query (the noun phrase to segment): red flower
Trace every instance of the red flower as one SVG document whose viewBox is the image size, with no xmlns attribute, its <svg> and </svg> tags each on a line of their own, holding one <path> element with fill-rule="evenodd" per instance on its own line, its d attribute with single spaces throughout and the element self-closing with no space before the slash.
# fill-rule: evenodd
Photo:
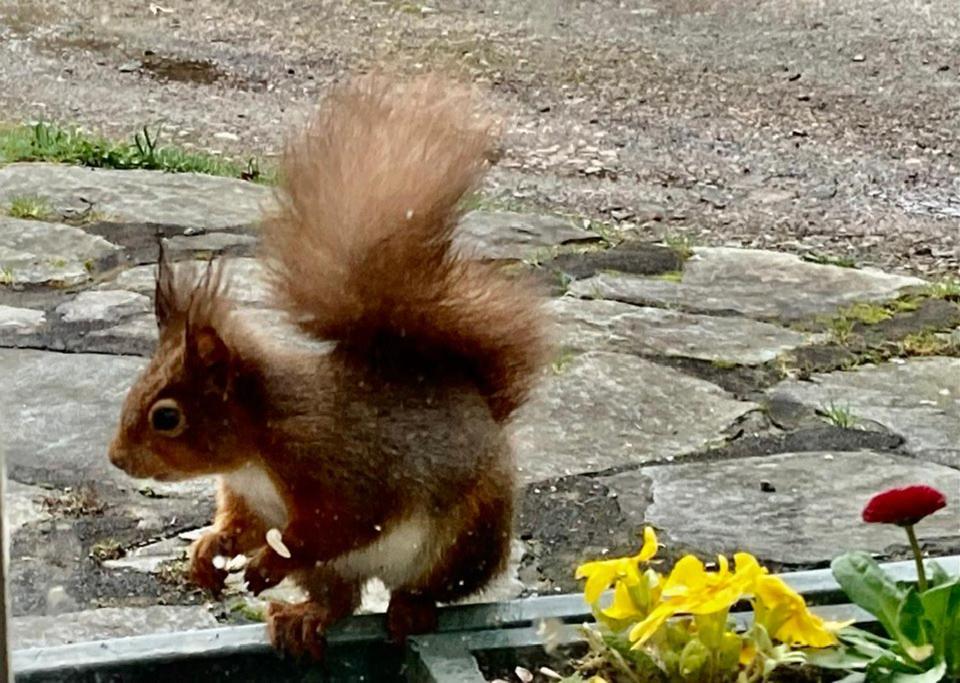
<svg viewBox="0 0 960 683">
<path fill-rule="evenodd" d="M 867 523 L 886 523 L 904 526 L 911 526 L 946 505 L 946 498 L 941 492 L 931 487 L 922 485 L 914 485 L 885 491 L 874 496 L 863 509 L 862 518 Z"/>
</svg>

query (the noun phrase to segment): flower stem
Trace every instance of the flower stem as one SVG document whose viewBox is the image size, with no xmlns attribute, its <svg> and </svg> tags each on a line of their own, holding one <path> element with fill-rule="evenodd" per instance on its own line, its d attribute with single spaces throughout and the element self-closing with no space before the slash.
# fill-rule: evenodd
<svg viewBox="0 0 960 683">
<path fill-rule="evenodd" d="M 918 582 L 918 588 L 920 592 L 925 592 L 928 587 L 923 564 L 923 560 L 921 550 L 914 529 L 913 525 L 904 525 L 904 529 L 906 530 L 914 556 L 917 568 Z"/>
</svg>

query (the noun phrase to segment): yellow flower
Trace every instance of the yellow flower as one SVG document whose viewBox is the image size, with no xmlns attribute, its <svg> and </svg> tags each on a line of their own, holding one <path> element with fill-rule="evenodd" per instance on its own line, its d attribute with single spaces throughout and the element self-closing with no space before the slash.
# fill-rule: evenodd
<svg viewBox="0 0 960 683">
<path fill-rule="evenodd" d="M 657 538 L 654 531 L 651 527 L 645 527 L 643 534 L 644 540 L 642 548 L 637 555 L 630 557 L 590 562 L 581 565 L 576 572 L 576 579 L 587 578 L 584 590 L 585 601 L 589 604 L 593 604 L 597 602 L 604 591 L 617 581 L 624 580 L 629 585 L 637 585 L 641 580 L 639 565 L 650 560 L 655 555 L 657 548 Z"/>
<path fill-rule="evenodd" d="M 709 614 L 728 609 L 750 589 L 763 570 L 752 556 L 742 553 L 735 555 L 736 571 L 730 573 L 728 561 L 724 556 L 718 556 L 718 571 L 708 572 L 701 561 L 693 555 L 686 555 L 678 561 L 665 583 L 661 594 L 663 601 L 646 618 L 631 629 L 629 636 L 637 648 L 651 637 L 668 618 L 680 613 L 699 615 Z"/>
<path fill-rule="evenodd" d="M 803 598 L 789 587 L 783 580 L 775 576 L 763 575 L 755 582 L 754 591 L 756 599 L 760 604 L 755 606 L 758 621 L 767 629 L 771 636 L 788 645 L 805 646 L 820 648 L 831 646 L 838 642 L 835 631 L 851 623 L 826 622 L 810 612 Z"/>
</svg>

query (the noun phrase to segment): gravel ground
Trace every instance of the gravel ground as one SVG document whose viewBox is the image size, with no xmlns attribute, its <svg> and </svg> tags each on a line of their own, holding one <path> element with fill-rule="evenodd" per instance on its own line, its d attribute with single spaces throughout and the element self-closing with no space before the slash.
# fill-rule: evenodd
<svg viewBox="0 0 960 683">
<path fill-rule="evenodd" d="M 451 68 L 487 85 L 510 121 L 506 154 L 488 182 L 490 195 L 500 204 L 518 204 L 571 213 L 641 236 L 689 236 L 694 243 L 747 245 L 823 255 L 936 277 L 960 275 L 960 182 L 957 178 L 960 89 L 960 5 L 955 0 L 791 1 L 675 0 L 516 3 L 499 0 L 419 3 L 387 2 L 180 2 L 89 1 L 1 2 L 0 11 L 0 116 L 10 122 L 37 119 L 76 123 L 108 135 L 127 136 L 146 123 L 163 122 L 169 139 L 234 156 L 275 154 L 287 125 L 303 116 L 329 84 L 355 70 L 385 63 L 406 73 L 426 68 Z"/>
</svg>

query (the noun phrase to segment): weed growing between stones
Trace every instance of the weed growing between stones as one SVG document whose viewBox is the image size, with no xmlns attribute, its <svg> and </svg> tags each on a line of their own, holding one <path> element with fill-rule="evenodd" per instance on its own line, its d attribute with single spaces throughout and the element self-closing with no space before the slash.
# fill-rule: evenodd
<svg viewBox="0 0 960 683">
<path fill-rule="evenodd" d="M 125 550 L 119 542 L 113 539 L 106 539 L 96 543 L 91 547 L 90 556 L 96 561 L 101 563 L 105 561 L 119 559 L 125 555 Z"/>
<path fill-rule="evenodd" d="M 666 236 L 662 242 L 673 251 L 681 261 L 685 261 L 692 257 L 694 253 L 693 248 L 695 246 L 692 240 L 687 236 Z"/>
<path fill-rule="evenodd" d="M 190 172 L 247 179 L 262 182 L 272 182 L 272 175 L 261 172 L 258 160 L 252 158 L 244 165 L 212 155 L 188 151 L 168 146 L 160 146 L 161 128 L 157 127 L 153 132 L 145 125 L 129 142 L 116 142 L 42 122 L 34 125 L 0 129 L 0 163 L 23 161 L 44 161 L 71 164 L 97 168 L 157 170 L 176 173 Z"/>
<path fill-rule="evenodd" d="M 671 271 L 654 276 L 654 279 L 656 279 L 669 282 L 678 283 L 682 281 L 683 273 L 682 271 Z"/>
<path fill-rule="evenodd" d="M 103 514 L 107 507 L 105 503 L 101 501 L 92 487 L 88 486 L 84 486 L 75 489 L 67 486 L 63 491 L 44 496 L 40 502 L 45 511 L 56 517 L 83 517 Z"/>
<path fill-rule="evenodd" d="M 51 210 L 47 200 L 41 197 L 24 195 L 12 198 L 7 212 L 11 217 L 23 219 L 38 220 L 46 220 L 51 214 Z"/>
<path fill-rule="evenodd" d="M 831 402 L 830 404 L 821 407 L 817 410 L 817 414 L 824 418 L 827 422 L 843 429 L 853 429 L 858 422 L 858 418 L 856 418 L 849 407 L 837 405 Z"/>
<path fill-rule="evenodd" d="M 953 279 L 950 279 L 930 284 L 923 292 L 926 296 L 942 299 L 955 302 L 960 302 L 960 280 Z"/>
<path fill-rule="evenodd" d="M 551 368 L 554 373 L 558 375 L 566 371 L 566 370 L 575 357 L 575 355 L 570 349 L 561 349 L 561 350 L 556 359 L 551 364 Z"/>
<path fill-rule="evenodd" d="M 902 355 L 913 356 L 930 356 L 955 354 L 957 350 L 949 339 L 930 330 L 926 330 L 906 336 L 900 343 L 900 350 Z"/>
</svg>

